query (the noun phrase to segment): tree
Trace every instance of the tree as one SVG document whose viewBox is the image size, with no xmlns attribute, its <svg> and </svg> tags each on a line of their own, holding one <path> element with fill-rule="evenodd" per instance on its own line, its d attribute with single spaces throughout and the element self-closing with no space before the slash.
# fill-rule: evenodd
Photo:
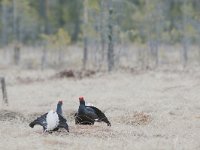
<svg viewBox="0 0 200 150">
<path fill-rule="evenodd" d="M 87 34 L 88 30 L 87 32 L 88 18 L 88 0 L 84 0 L 84 5 L 83 3 L 84 7 L 84 11 L 83 15 L 84 13 L 83 20 L 84 23 L 83 36 L 84 47 L 83 52 L 83 69 L 86 69 L 86 66 L 88 58 L 88 39 Z"/>
<path fill-rule="evenodd" d="M 108 26 L 108 41 L 109 39 L 108 44 L 108 58 L 107 56 L 108 60 L 108 70 L 109 72 L 113 70 L 114 64 L 114 52 L 113 37 L 113 26 L 112 22 L 113 12 L 113 8 L 110 7 L 109 10 L 109 18 L 108 23 L 109 21 Z"/>
</svg>

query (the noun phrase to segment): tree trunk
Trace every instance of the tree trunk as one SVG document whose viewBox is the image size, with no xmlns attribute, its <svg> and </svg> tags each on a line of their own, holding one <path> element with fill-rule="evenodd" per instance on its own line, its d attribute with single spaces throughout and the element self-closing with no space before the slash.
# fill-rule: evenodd
<svg viewBox="0 0 200 150">
<path fill-rule="evenodd" d="M 59 0 L 59 8 L 60 6 L 59 11 L 59 27 L 62 28 L 63 28 L 64 24 L 65 24 L 65 22 L 63 18 L 63 13 L 64 15 L 63 10 L 64 0 Z"/>
<path fill-rule="evenodd" d="M 88 42 L 87 37 L 84 37 L 84 45 L 83 58 L 83 69 L 85 70 L 87 65 L 88 55 Z"/>
<path fill-rule="evenodd" d="M 109 32 L 108 37 L 108 41 L 109 39 L 108 44 L 108 58 L 107 56 L 108 60 L 108 70 L 109 72 L 113 70 L 114 64 L 114 53 L 113 38 L 113 28 L 112 21 L 113 9 L 111 8 L 109 8 L 109 18 L 108 22 L 109 20 L 108 27 Z"/>
<path fill-rule="evenodd" d="M 6 3 L 5 5 L 2 1 L 1 7 L 2 17 L 1 15 L 2 25 L 2 35 L 1 36 L 2 40 L 1 41 L 3 46 L 7 45 L 8 43 L 7 27 L 7 21 L 8 17 L 7 13 L 8 14 Z"/>
<path fill-rule="evenodd" d="M 50 28 L 49 24 L 48 13 L 49 9 L 48 0 L 44 0 L 44 11 L 45 9 L 44 13 L 45 27 L 45 34 L 49 34 L 50 32 Z"/>
<path fill-rule="evenodd" d="M 61 46 L 59 46 L 58 59 L 58 64 L 60 68 L 63 64 L 64 59 L 65 55 L 64 50 L 63 52 L 63 47 Z"/>
<path fill-rule="evenodd" d="M 149 45 L 150 53 L 153 60 L 154 63 L 155 61 L 155 66 L 157 67 L 159 63 L 158 48 L 158 41 L 156 40 L 151 41 L 150 39 Z"/>
<path fill-rule="evenodd" d="M 184 37 L 183 36 L 182 47 L 183 45 L 182 52 L 182 57 L 183 67 L 186 67 L 187 66 L 188 58 L 188 40 Z"/>
<path fill-rule="evenodd" d="M 47 53 L 46 46 L 44 46 L 42 54 L 41 63 L 41 69 L 44 70 L 47 65 Z"/>
<path fill-rule="evenodd" d="M 20 61 L 20 57 L 21 53 L 20 50 L 20 46 L 16 44 L 15 43 L 14 50 L 14 56 L 13 60 L 14 58 L 14 63 L 15 65 L 19 65 Z"/>
<path fill-rule="evenodd" d="M 105 58 L 105 33 L 104 29 L 105 31 L 104 26 L 104 0 L 101 0 L 100 3 L 100 10 L 101 8 L 100 13 L 100 30 L 101 44 L 101 54 L 102 64 Z"/>
<path fill-rule="evenodd" d="M 71 42 L 76 42 L 78 40 L 78 36 L 80 32 L 80 27 L 81 23 L 80 18 L 81 14 L 80 3 L 79 4 L 77 0 L 75 3 L 75 10 L 73 11 L 76 11 L 75 19 L 74 24 L 74 29 L 71 40 L 73 41 Z M 85 8 L 83 8 L 84 10 L 82 11 L 85 11 Z M 85 0 L 84 1 L 84 3 L 87 3 L 85 1 Z M 84 5 L 86 4 L 84 4 L 82 4 Z M 86 6 L 82 6 L 84 7 Z"/>
<path fill-rule="evenodd" d="M 19 15 L 20 15 L 18 11 L 18 1 L 17 0 L 13 0 L 13 27 L 14 41 L 17 43 L 15 43 L 16 45 L 19 41 L 20 43 L 20 19 Z"/>
<path fill-rule="evenodd" d="M 87 69 L 86 68 L 88 57 L 88 44 L 87 31 L 88 17 L 88 0 L 84 0 L 84 19 L 83 17 L 84 21 L 84 25 L 85 29 L 84 27 L 83 31 L 84 36 L 83 34 L 84 37 L 83 38 L 84 42 L 83 40 L 84 43 L 83 56 L 83 69 Z"/>
<path fill-rule="evenodd" d="M 41 18 L 43 22 L 44 30 L 42 32 L 46 33 L 44 34 L 49 34 L 50 32 L 50 28 L 49 24 L 48 13 L 49 9 L 48 0 L 39 0 L 40 5 L 39 3 L 40 8 L 39 6 L 39 11 Z"/>
<path fill-rule="evenodd" d="M 188 58 L 188 48 L 189 38 L 188 40 L 186 32 L 187 20 L 187 16 L 186 11 L 187 10 L 183 9 L 182 15 L 183 19 L 182 17 L 183 24 L 181 25 L 183 26 L 182 33 L 183 31 L 182 35 L 183 33 L 182 37 L 183 35 L 182 42 L 182 47 L 183 45 L 181 56 L 182 54 L 182 59 L 183 67 L 186 67 L 187 66 Z M 187 5 L 187 0 L 184 0 L 183 3 L 183 7 Z"/>
</svg>

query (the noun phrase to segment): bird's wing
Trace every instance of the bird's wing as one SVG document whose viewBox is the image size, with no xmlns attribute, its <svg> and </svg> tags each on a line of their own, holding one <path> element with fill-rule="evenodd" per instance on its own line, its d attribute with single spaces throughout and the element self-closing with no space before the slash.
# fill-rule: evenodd
<svg viewBox="0 0 200 150">
<path fill-rule="evenodd" d="M 96 111 L 90 106 L 86 106 L 86 111 L 85 112 L 86 116 L 87 116 L 92 119 L 94 119 L 94 120 L 99 118 L 99 117 Z"/>
<path fill-rule="evenodd" d="M 45 131 L 46 127 L 47 129 L 47 123 L 46 119 L 47 113 L 39 117 L 29 124 L 29 125 L 32 129 L 35 125 L 41 125 Z"/>
<path fill-rule="evenodd" d="M 62 115 L 58 114 L 59 120 L 58 128 L 63 128 L 67 130 L 69 133 L 69 129 L 68 126 L 67 121 Z"/>
<path fill-rule="evenodd" d="M 108 126 L 111 126 L 111 124 L 103 112 L 99 109 L 93 106 L 86 106 L 92 108 L 98 116 L 99 120 L 99 121 L 103 121 L 103 122 L 107 123 Z"/>
<path fill-rule="evenodd" d="M 75 124 L 87 124 L 89 125 L 94 124 L 96 118 L 97 120 L 98 118 L 98 116 L 97 115 L 93 109 L 88 107 L 86 107 L 88 108 L 84 107 L 84 111 L 80 111 L 80 106 L 78 112 L 76 112 L 74 116 L 75 118 Z"/>
</svg>

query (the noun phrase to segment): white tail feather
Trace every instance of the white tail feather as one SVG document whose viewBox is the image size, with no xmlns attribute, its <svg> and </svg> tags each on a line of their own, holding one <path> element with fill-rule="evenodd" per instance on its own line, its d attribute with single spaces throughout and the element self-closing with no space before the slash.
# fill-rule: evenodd
<svg viewBox="0 0 200 150">
<path fill-rule="evenodd" d="M 89 106 L 95 106 L 91 103 L 87 103 L 84 105 Z"/>
</svg>

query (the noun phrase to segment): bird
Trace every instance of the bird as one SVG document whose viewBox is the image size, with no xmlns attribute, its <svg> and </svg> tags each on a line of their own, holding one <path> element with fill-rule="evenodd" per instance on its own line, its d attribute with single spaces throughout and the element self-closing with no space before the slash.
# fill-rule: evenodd
<svg viewBox="0 0 200 150">
<path fill-rule="evenodd" d="M 78 110 L 78 112 L 74 114 L 75 120 L 75 124 L 86 125 L 94 125 L 95 122 L 103 122 L 107 123 L 107 126 L 111 126 L 111 124 L 103 112 L 99 109 L 93 106 L 87 106 L 85 102 L 84 97 L 80 96 L 79 99 L 80 104 Z"/>
<path fill-rule="evenodd" d="M 42 115 L 30 123 L 29 125 L 32 129 L 35 125 L 39 125 L 43 127 L 43 131 L 46 132 L 58 131 L 59 128 L 63 128 L 67 130 L 69 133 L 69 128 L 67 122 L 67 121 L 62 115 L 62 101 L 59 101 L 57 105 L 57 107 L 56 112 L 52 110 L 49 111 L 49 112 Z"/>
</svg>

